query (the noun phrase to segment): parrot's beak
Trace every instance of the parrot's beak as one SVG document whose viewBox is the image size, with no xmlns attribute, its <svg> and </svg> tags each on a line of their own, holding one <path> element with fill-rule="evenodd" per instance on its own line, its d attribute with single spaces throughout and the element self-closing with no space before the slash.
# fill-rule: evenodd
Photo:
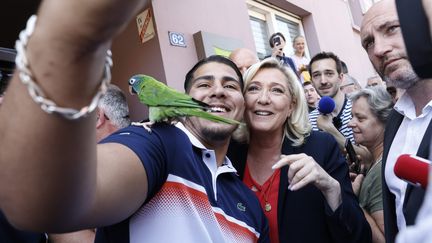
<svg viewBox="0 0 432 243">
<path fill-rule="evenodd" d="M 136 95 L 137 94 L 133 88 L 131 87 L 133 86 L 129 86 L 129 93 L 132 95 Z"/>
</svg>

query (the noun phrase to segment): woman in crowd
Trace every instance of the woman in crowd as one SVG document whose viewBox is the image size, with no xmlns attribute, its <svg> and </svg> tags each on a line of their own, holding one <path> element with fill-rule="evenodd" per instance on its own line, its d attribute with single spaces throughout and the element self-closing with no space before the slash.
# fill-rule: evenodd
<svg viewBox="0 0 432 243">
<path fill-rule="evenodd" d="M 383 149 L 384 131 L 387 119 L 392 109 L 392 98 L 384 88 L 379 86 L 374 86 L 354 93 L 351 97 L 353 103 L 352 110 L 352 119 L 348 125 L 353 130 L 355 141 L 359 144 L 365 146 L 373 156 L 372 164 L 363 165 L 367 172 L 365 177 L 361 174 L 356 176 L 353 185 L 354 193 L 358 196 L 360 205 L 364 211 L 365 216 L 369 223 L 372 231 L 372 238 L 374 243 L 385 242 L 384 233 L 384 221 L 382 195 L 381 180 L 381 165 Z"/>
<path fill-rule="evenodd" d="M 301 79 L 302 83 L 306 81 L 310 81 L 312 79 L 311 78 L 308 71 L 308 67 L 310 60 L 306 55 L 305 50 L 306 45 L 305 44 L 305 39 L 303 36 L 299 35 L 294 38 L 293 43 L 294 54 L 290 56 L 294 62 L 296 67 L 297 67 L 297 72 Z"/>
<path fill-rule="evenodd" d="M 270 58 L 252 66 L 244 75 L 245 82 L 244 93 L 246 106 L 245 117 L 247 128 L 244 136 L 247 142 L 243 144 L 231 143 L 229 155 L 244 183 L 255 192 L 269 221 L 271 242 L 369 242 L 371 237 L 370 230 L 352 190 L 348 172 L 348 166 L 340 152 L 338 145 L 331 135 L 321 132 L 312 132 L 308 120 L 307 107 L 302 88 L 292 71 L 281 65 L 277 60 Z"/>
</svg>

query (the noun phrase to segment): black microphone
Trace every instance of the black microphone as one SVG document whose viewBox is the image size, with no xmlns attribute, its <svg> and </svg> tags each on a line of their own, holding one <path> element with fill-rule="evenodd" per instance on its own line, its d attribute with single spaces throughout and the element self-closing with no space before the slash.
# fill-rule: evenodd
<svg viewBox="0 0 432 243">
<path fill-rule="evenodd" d="M 402 154 L 404 155 L 399 156 L 395 164 L 394 168 L 394 172 L 396 176 L 403 180 L 415 185 L 420 186 L 425 189 L 427 188 L 428 182 L 429 167 L 431 163 L 431 161 L 425 159 L 417 156 L 406 154 Z"/>
<path fill-rule="evenodd" d="M 326 115 L 332 113 L 335 108 L 335 102 L 331 97 L 327 96 L 323 96 L 319 101 L 317 109 L 321 114 Z"/>
</svg>

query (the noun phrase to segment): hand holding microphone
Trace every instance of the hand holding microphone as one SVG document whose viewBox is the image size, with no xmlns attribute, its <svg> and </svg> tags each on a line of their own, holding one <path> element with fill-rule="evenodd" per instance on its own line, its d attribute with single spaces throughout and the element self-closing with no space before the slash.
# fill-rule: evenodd
<svg viewBox="0 0 432 243">
<path fill-rule="evenodd" d="M 335 102 L 331 97 L 327 96 L 323 96 L 319 101 L 317 109 L 321 114 L 326 115 L 331 113 L 334 111 L 336 104 L 335 106 Z"/>
<path fill-rule="evenodd" d="M 425 159 L 417 156 L 406 154 L 402 154 L 404 155 L 399 156 L 394 167 L 394 172 L 396 176 L 403 180 L 415 185 L 420 186 L 426 190 L 428 183 L 428 178 L 429 168 L 431 161 Z"/>
<path fill-rule="evenodd" d="M 332 134 L 339 133 L 338 129 L 342 126 L 342 122 L 338 116 L 331 118 L 331 116 L 327 116 L 334 111 L 336 106 L 335 102 L 331 97 L 327 96 L 323 96 L 320 100 L 317 108 L 320 114 L 324 116 L 317 118 L 317 126 L 322 130 L 328 132 Z M 351 165 L 350 169 L 357 174 L 361 174 L 361 167 L 360 162 L 357 157 L 357 155 L 351 142 L 349 139 L 345 139 L 344 147 L 347 153 L 349 161 Z"/>
<path fill-rule="evenodd" d="M 342 124 L 339 117 L 335 117 L 331 116 L 331 114 L 335 109 L 336 105 L 334 100 L 331 97 L 327 96 L 323 96 L 320 100 L 317 107 L 318 111 L 322 115 L 317 117 L 317 124 L 318 128 L 322 130 L 330 133 L 333 134 L 332 130 L 338 130 L 341 126 Z"/>
</svg>

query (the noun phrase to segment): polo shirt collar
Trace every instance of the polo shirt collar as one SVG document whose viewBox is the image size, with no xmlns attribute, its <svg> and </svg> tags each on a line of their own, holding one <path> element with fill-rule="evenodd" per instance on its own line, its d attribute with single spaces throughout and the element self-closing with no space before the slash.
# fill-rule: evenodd
<svg viewBox="0 0 432 243">
<path fill-rule="evenodd" d="M 198 148 L 201 149 L 203 153 L 207 151 L 212 151 L 214 150 L 207 149 L 186 127 L 181 122 L 177 122 L 175 126 L 184 132 L 188 137 L 190 141 L 193 146 Z M 222 166 L 228 166 L 226 167 L 230 170 L 226 172 L 232 172 L 237 173 L 237 171 L 232 164 L 232 163 L 226 155 L 222 164 Z"/>
</svg>

